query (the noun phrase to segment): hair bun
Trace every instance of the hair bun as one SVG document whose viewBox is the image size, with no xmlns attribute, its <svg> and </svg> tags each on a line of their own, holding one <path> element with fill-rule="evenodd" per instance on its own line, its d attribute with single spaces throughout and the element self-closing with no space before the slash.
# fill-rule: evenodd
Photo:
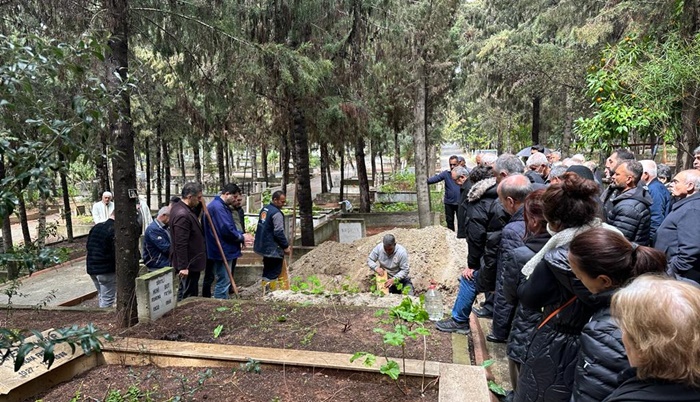
<svg viewBox="0 0 700 402">
<path fill-rule="evenodd" d="M 591 180 L 584 179 L 577 174 L 569 172 L 563 175 L 561 183 L 563 190 L 568 193 L 577 198 L 587 198 L 595 196 L 599 193 L 599 188 L 598 184 Z"/>
</svg>

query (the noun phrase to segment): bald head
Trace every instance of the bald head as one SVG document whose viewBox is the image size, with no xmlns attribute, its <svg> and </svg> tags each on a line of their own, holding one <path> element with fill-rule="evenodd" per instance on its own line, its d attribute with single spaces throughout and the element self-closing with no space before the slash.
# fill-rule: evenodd
<svg viewBox="0 0 700 402">
<path fill-rule="evenodd" d="M 676 175 L 671 182 L 672 184 L 671 190 L 674 197 L 681 199 L 692 195 L 700 191 L 700 171 L 696 169 L 691 169 L 687 170 L 683 170 Z"/>
<path fill-rule="evenodd" d="M 512 215 L 517 211 L 524 202 L 525 198 L 533 191 L 533 187 L 529 179 L 524 174 L 513 174 L 502 179 L 497 189 L 500 201 L 507 212 Z"/>
</svg>

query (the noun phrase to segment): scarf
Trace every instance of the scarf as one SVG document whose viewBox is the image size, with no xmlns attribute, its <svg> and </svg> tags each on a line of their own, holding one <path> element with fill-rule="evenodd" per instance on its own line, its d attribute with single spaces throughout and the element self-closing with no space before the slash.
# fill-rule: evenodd
<svg viewBox="0 0 700 402">
<path fill-rule="evenodd" d="M 561 231 L 554 233 L 550 239 L 539 252 L 532 257 L 523 267 L 521 271 L 528 279 L 535 268 L 548 252 L 558 247 L 568 245 L 577 235 L 593 228 L 600 227 L 617 232 L 622 235 L 622 233 L 615 227 L 602 222 L 599 218 L 596 218 L 589 223 L 579 227 L 565 229 Z"/>
</svg>

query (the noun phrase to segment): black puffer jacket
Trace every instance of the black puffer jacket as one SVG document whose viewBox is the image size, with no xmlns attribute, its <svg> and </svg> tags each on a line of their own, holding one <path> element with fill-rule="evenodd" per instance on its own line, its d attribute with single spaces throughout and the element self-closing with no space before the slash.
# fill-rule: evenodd
<svg viewBox="0 0 700 402">
<path fill-rule="evenodd" d="M 655 402 L 659 401 L 672 402 L 695 402 L 700 401 L 700 388 L 694 387 L 679 383 L 656 379 L 639 379 L 636 375 L 636 368 L 630 368 L 622 373 L 620 377 L 621 386 L 612 393 L 604 402 Z"/>
<path fill-rule="evenodd" d="M 637 187 L 622 193 L 612 200 L 612 208 L 608 213 L 606 222 L 618 228 L 629 241 L 645 246 L 649 245 L 650 241 L 651 215 L 650 207 L 653 201 L 647 190 L 642 187 Z"/>
<path fill-rule="evenodd" d="M 461 187 L 460 192 L 460 200 L 458 205 L 457 216 L 457 229 L 456 227 L 457 238 L 467 238 L 467 208 L 469 201 L 468 199 L 469 191 L 474 184 L 468 179 Z"/>
<path fill-rule="evenodd" d="M 506 301 L 517 306 L 516 312 L 513 320 L 507 346 L 507 354 L 509 358 L 521 364 L 524 362 L 529 342 L 537 326 L 543 319 L 541 310 L 526 308 L 520 305 L 517 291 L 520 284 L 525 281 L 525 276 L 520 272 L 522 268 L 546 243 L 551 237 L 549 233 L 545 232 L 527 239 L 524 246 L 504 252 L 503 261 L 503 295 Z"/>
<path fill-rule="evenodd" d="M 523 208 L 521 207 L 512 215 L 510 220 L 506 226 L 502 229 L 497 262 L 497 280 L 495 286 L 492 328 L 492 335 L 496 338 L 504 340 L 508 339 L 515 312 L 516 304 L 508 302 L 503 293 L 504 270 L 503 265 L 505 254 L 520 247 L 524 246 L 524 240 L 526 228 L 523 218 Z"/>
<path fill-rule="evenodd" d="M 567 257 L 568 245 L 550 250 L 535 268 L 531 276 L 518 288 L 518 296 L 523 306 L 532 309 L 543 308 L 543 317 L 552 317 L 540 328 L 536 329 L 528 347 L 526 358 L 521 368 L 514 400 L 518 402 L 544 401 L 549 402 L 568 402 L 571 398 L 574 376 L 579 349 L 580 332 L 593 313 L 593 309 L 585 303 L 590 297 L 590 293 L 571 271 Z"/>
<path fill-rule="evenodd" d="M 498 200 L 496 178 L 488 178 L 475 183 L 470 190 L 468 195 L 467 216 L 467 234 L 468 252 L 467 267 L 474 269 L 478 269 L 481 267 L 485 249 L 487 237 L 487 230 L 492 212 L 492 204 Z"/>
<path fill-rule="evenodd" d="M 476 281 L 476 289 L 480 292 L 487 292 L 495 290 L 498 273 L 498 263 L 500 255 L 500 248 L 502 237 L 502 230 L 510 220 L 511 216 L 507 213 L 498 199 L 491 204 L 491 209 L 488 213 L 489 219 L 486 230 L 486 240 L 481 271 Z"/>
<path fill-rule="evenodd" d="M 619 385 L 619 374 L 630 367 L 623 344 L 621 331 L 612 318 L 610 312 L 610 303 L 615 290 L 592 295 L 591 299 L 600 308 L 592 316 L 589 323 L 584 326 L 580 341 L 580 349 L 574 382 L 572 401 L 579 402 L 587 401 L 596 402 L 606 399 Z"/>
</svg>

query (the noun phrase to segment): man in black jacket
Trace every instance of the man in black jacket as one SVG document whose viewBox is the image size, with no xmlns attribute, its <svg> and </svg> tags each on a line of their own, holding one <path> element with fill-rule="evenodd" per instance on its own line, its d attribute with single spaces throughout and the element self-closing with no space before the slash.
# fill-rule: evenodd
<svg viewBox="0 0 700 402">
<path fill-rule="evenodd" d="M 612 184 L 621 190 L 620 194 L 611 200 L 612 208 L 607 214 L 607 223 L 618 228 L 629 241 L 645 246 L 649 245 L 650 241 L 651 213 L 650 207 L 653 201 L 647 190 L 642 186 L 638 186 L 644 169 L 640 162 L 632 160 L 627 160 L 620 163 L 615 170 Z"/>
<path fill-rule="evenodd" d="M 104 308 L 112 307 L 115 302 L 116 294 L 116 272 L 114 234 L 114 213 L 112 213 L 107 221 L 96 224 L 89 232 L 86 246 L 87 248 L 87 255 L 86 262 L 87 272 L 93 281 L 98 293 L 99 307 Z"/>
<path fill-rule="evenodd" d="M 451 172 L 453 180 L 460 186 L 460 198 L 457 213 L 457 224 L 456 228 L 457 238 L 466 238 L 466 224 L 467 220 L 466 209 L 468 202 L 468 193 L 472 185 L 471 181 L 468 180 L 469 172 L 467 168 L 462 166 L 456 166 Z"/>
</svg>

